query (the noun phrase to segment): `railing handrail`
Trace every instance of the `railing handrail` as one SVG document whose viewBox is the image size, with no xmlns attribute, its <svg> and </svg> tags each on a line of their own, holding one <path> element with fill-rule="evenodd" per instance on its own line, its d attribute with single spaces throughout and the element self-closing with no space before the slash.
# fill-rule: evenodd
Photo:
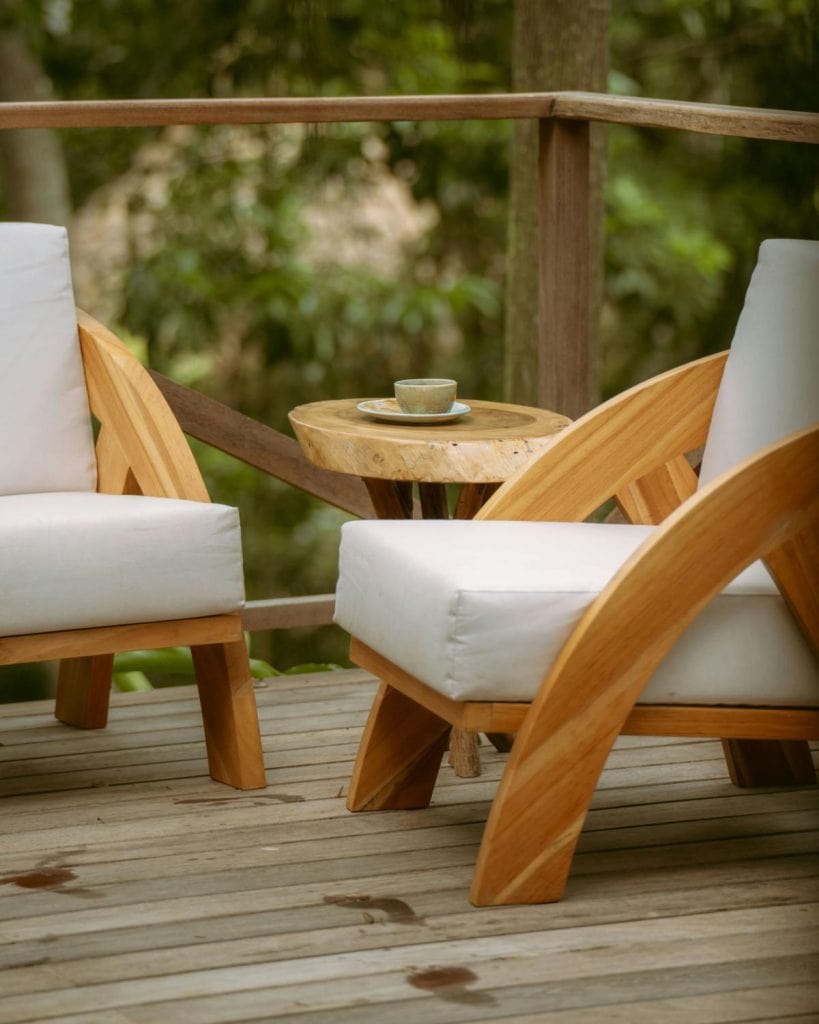
<svg viewBox="0 0 819 1024">
<path fill-rule="evenodd" d="M 0 129 L 152 127 L 167 125 L 196 125 L 373 122 L 404 120 L 560 119 L 593 121 L 792 142 L 819 143 L 819 114 L 813 112 L 764 109 L 583 92 L 549 92 L 447 95 L 186 99 L 77 100 L 0 103 Z"/>
</svg>

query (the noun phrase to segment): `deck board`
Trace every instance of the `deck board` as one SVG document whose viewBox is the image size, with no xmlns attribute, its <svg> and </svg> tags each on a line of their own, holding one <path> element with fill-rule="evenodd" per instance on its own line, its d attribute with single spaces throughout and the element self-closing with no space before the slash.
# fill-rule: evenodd
<svg viewBox="0 0 819 1024">
<path fill-rule="evenodd" d="M 445 766 L 429 810 L 350 815 L 344 807 L 347 779 L 374 685 L 360 671 L 271 680 L 257 690 L 269 786 L 266 792 L 240 794 L 208 780 L 195 691 L 190 687 L 114 697 L 109 729 L 88 734 L 56 723 L 46 702 L 0 707 L 0 1024 L 47 1020 L 59 1024 L 194 1024 L 272 1020 L 316 1024 L 503 1021 L 516 1024 L 547 1020 L 568 1024 L 667 1022 L 815 1021 L 819 998 L 819 796 L 816 789 L 740 791 L 729 784 L 718 742 L 624 737 L 611 754 L 592 805 L 563 903 L 540 907 L 471 908 L 467 894 L 478 843 L 505 757 L 483 745 L 484 775 L 461 781 Z"/>
</svg>

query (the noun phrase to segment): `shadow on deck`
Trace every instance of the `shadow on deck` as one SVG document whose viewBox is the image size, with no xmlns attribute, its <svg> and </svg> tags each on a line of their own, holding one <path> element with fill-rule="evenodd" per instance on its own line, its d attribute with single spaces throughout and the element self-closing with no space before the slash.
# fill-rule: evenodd
<svg viewBox="0 0 819 1024">
<path fill-rule="evenodd" d="M 358 671 L 270 680 L 258 690 L 269 790 L 242 794 L 208 780 L 200 718 L 193 687 L 115 697 L 108 729 L 84 734 L 55 722 L 47 703 L 0 707 L 0 995 L 0 1024 L 27 1021 L 93 1024 L 176 1024 L 276 1020 L 338 1024 L 492 1021 L 626 1022 L 809 1021 L 819 1005 L 819 797 L 816 789 L 740 791 L 729 784 L 718 741 L 621 738 L 609 760 L 583 834 L 564 902 L 545 906 L 474 910 L 467 897 L 477 845 L 505 756 L 483 745 L 484 775 L 461 781 L 445 766 L 429 810 L 351 815 L 343 807 L 347 780 L 373 690 L 371 679 Z"/>
</svg>

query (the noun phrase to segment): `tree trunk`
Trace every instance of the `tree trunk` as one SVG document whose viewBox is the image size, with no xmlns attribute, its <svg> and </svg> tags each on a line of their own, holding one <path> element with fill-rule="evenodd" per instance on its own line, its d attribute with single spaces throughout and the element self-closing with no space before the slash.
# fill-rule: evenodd
<svg viewBox="0 0 819 1024">
<path fill-rule="evenodd" d="M 44 129 L 0 130 L 0 168 L 2 176 L 5 211 L 8 219 L 68 225 L 71 209 L 67 169 L 59 138 L 53 130 Z M 51 84 L 19 32 L 3 31 L 0 35 L 0 102 L 12 102 L 46 100 L 52 98 Z"/>
<path fill-rule="evenodd" d="M 514 90 L 525 92 L 564 90 L 607 91 L 609 0 L 515 0 L 512 70 Z M 511 156 L 506 298 L 505 354 L 505 394 L 507 401 L 536 404 L 545 397 L 538 394 L 538 180 L 538 122 L 521 120 L 515 122 Z M 601 126 L 593 125 L 591 143 L 590 276 L 590 375 L 583 392 L 572 396 L 559 411 L 575 418 L 597 400 L 597 326 L 602 295 L 604 150 L 605 137 Z"/>
</svg>

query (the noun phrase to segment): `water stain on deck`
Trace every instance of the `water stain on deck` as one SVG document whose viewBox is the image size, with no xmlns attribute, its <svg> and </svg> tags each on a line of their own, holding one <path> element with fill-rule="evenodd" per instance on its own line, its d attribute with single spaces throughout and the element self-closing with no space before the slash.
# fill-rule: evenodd
<svg viewBox="0 0 819 1024">
<path fill-rule="evenodd" d="M 381 911 L 389 922 L 401 924 L 418 924 L 423 923 L 424 919 L 416 915 L 413 909 L 404 901 L 396 898 L 361 896 L 340 896 L 326 896 L 322 899 L 325 904 L 338 905 L 347 909 L 360 910 L 364 913 L 366 923 L 374 923 L 376 919 L 370 911 Z"/>
<path fill-rule="evenodd" d="M 79 886 L 73 886 L 69 884 L 77 879 L 76 873 L 64 864 L 63 854 L 45 858 L 36 863 L 33 869 L 29 871 L 0 877 L 0 885 L 13 885 L 23 889 L 52 891 L 80 897 L 93 897 L 99 894 L 95 890 Z"/>
<path fill-rule="evenodd" d="M 413 972 L 407 976 L 408 983 L 414 987 L 426 991 L 445 1001 L 468 1005 L 491 1005 L 496 1003 L 496 998 L 489 993 L 481 991 L 468 991 L 467 986 L 473 984 L 479 980 L 477 975 L 468 968 L 460 966 L 448 966 Z"/>
</svg>

